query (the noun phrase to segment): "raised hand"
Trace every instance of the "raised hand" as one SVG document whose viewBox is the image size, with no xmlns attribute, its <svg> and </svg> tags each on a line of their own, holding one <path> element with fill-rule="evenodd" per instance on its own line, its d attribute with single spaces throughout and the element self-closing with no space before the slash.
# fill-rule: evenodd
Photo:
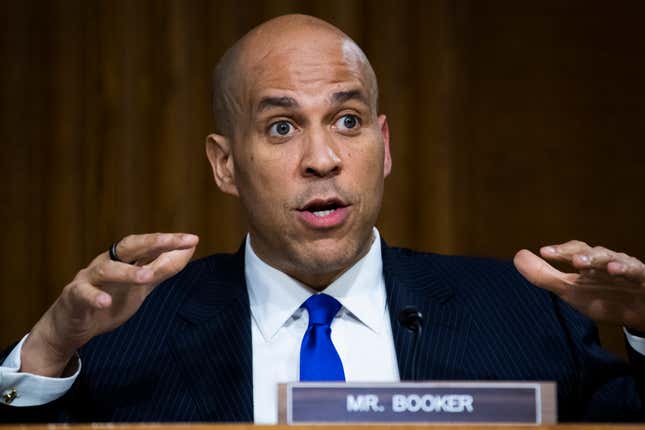
<svg viewBox="0 0 645 430">
<path fill-rule="evenodd" d="M 139 308 L 145 299 L 156 286 L 183 269 L 193 255 L 199 237 L 189 234 L 176 233 L 170 234 L 156 233 L 127 236 L 118 243 L 116 250 L 120 259 L 131 264 L 111 260 L 108 252 L 100 254 L 65 287 L 59 297 L 36 324 L 24 344 L 21 353 L 21 371 L 46 376 L 60 376 L 78 348 L 97 335 L 115 329 L 129 319 Z"/>
<path fill-rule="evenodd" d="M 600 246 L 592 247 L 583 242 L 574 240 L 563 244 L 547 246 L 540 249 L 541 258 L 527 250 L 521 250 L 515 255 L 514 263 L 518 270 L 531 282 L 537 286 L 549 290 L 597 322 L 606 322 L 623 325 L 634 330 L 645 332 L 645 264 L 637 259 L 626 254 L 615 252 Z M 565 273 L 558 270 L 543 259 L 565 263 L 574 269 L 576 273 Z"/>
</svg>

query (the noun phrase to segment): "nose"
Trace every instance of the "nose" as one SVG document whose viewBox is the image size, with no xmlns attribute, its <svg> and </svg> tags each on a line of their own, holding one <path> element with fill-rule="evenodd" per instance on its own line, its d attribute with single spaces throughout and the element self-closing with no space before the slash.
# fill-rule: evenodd
<svg viewBox="0 0 645 430">
<path fill-rule="evenodd" d="M 304 177 L 321 177 L 321 178 L 338 175 L 342 168 L 342 162 L 338 144 L 334 140 L 327 130 L 321 129 L 319 130 L 312 130 L 305 140 L 303 154 L 301 162 L 301 171 Z"/>
</svg>

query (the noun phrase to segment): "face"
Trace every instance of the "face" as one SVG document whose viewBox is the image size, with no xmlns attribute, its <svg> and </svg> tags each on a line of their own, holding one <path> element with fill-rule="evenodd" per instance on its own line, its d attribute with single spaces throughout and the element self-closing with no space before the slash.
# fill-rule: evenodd
<svg viewBox="0 0 645 430">
<path fill-rule="evenodd" d="M 280 49 L 268 48 L 251 56 L 245 64 L 247 76 L 240 94 L 242 110 L 233 139 L 215 135 L 209 137 L 207 148 L 217 181 L 222 190 L 239 196 L 248 216 L 252 247 L 264 261 L 315 288 L 324 288 L 366 253 L 372 242 L 372 230 L 380 210 L 385 176 L 390 172 L 389 134 L 386 117 L 377 115 L 375 95 L 361 57 L 352 49 L 353 43 L 336 38 L 317 38 L 315 43 L 272 43 Z M 301 37 L 315 37 L 309 33 Z"/>
</svg>

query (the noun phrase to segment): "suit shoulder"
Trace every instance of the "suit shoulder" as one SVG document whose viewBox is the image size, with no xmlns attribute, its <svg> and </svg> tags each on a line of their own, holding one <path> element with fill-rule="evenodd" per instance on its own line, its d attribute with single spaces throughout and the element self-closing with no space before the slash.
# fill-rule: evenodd
<svg viewBox="0 0 645 430">
<path fill-rule="evenodd" d="M 484 292 L 502 291 L 510 289 L 517 291 L 517 289 L 529 291 L 533 294 L 544 295 L 544 291 L 534 286 L 520 274 L 510 260 L 503 260 L 494 258 L 451 255 L 415 251 L 407 248 L 392 248 L 388 247 L 383 250 L 384 264 L 396 270 L 411 273 L 421 273 L 436 280 L 446 283 L 459 292 L 466 292 L 470 294 L 480 294 Z"/>
<path fill-rule="evenodd" d="M 218 253 L 202 257 L 188 263 L 183 269 L 173 276 L 165 281 L 154 290 L 162 293 L 166 290 L 172 289 L 179 284 L 188 294 L 188 291 L 200 285 L 203 285 L 206 280 L 213 279 L 218 279 L 224 281 L 231 277 L 236 277 L 243 272 L 243 260 L 239 254 L 225 253 Z"/>
<path fill-rule="evenodd" d="M 392 261 L 399 266 L 407 266 L 424 267 L 430 271 L 437 271 L 447 275 L 453 273 L 463 274 L 464 271 L 506 274 L 513 272 L 517 272 L 511 261 L 487 257 L 478 257 L 440 254 L 436 253 L 415 251 L 407 248 L 388 247 L 383 250 L 383 259 Z"/>
<path fill-rule="evenodd" d="M 216 253 L 199 258 L 191 261 L 179 272 L 174 277 L 188 276 L 192 276 L 205 272 L 203 271 L 214 272 L 219 272 L 225 270 L 230 270 L 232 266 L 236 266 L 242 263 L 240 255 L 233 253 Z"/>
</svg>

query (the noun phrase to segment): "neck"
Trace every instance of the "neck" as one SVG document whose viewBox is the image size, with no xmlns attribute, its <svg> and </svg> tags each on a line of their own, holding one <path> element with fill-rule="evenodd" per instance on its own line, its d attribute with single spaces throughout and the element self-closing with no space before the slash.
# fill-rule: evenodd
<svg viewBox="0 0 645 430">
<path fill-rule="evenodd" d="M 295 267 L 291 264 L 282 265 L 274 259 L 267 257 L 270 255 L 275 255 L 275 253 L 264 253 L 262 247 L 257 242 L 251 241 L 251 247 L 254 253 L 266 264 L 286 274 L 292 278 L 304 284 L 308 287 L 318 292 L 321 292 L 353 266 L 368 253 L 375 239 L 374 235 L 371 233 L 369 239 L 361 249 L 359 253 L 346 264 L 335 270 L 324 271 L 312 270 L 300 270 L 304 267 Z"/>
</svg>

